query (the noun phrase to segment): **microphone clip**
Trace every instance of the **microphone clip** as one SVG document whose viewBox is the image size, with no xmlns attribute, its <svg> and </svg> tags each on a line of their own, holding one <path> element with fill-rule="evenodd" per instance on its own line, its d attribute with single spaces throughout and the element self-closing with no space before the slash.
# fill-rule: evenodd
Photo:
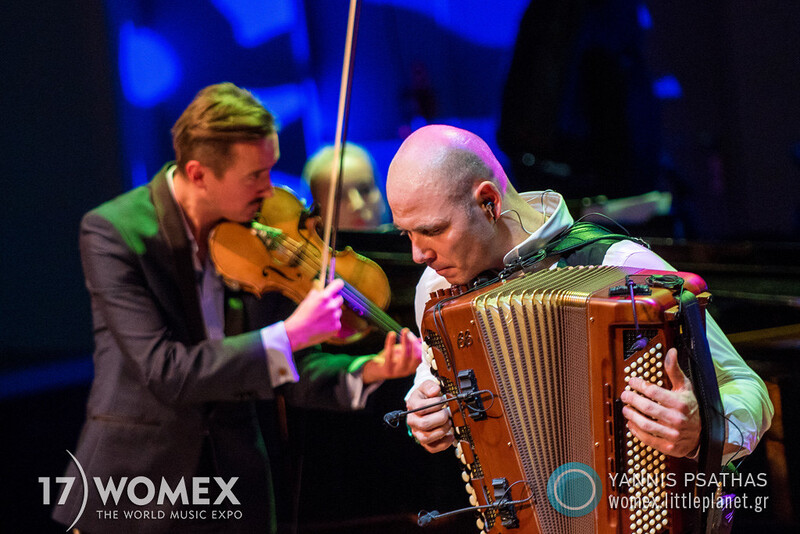
<svg viewBox="0 0 800 534">
<path fill-rule="evenodd" d="M 497 518 L 502 521 L 503 526 L 507 528 L 519 528 L 519 523 L 516 517 L 515 508 L 533 501 L 534 497 L 530 483 L 526 480 L 519 480 L 510 485 L 503 479 L 493 479 L 496 501 L 490 504 L 468 507 L 441 513 L 436 510 L 429 512 L 423 510 L 419 512 L 417 524 L 421 527 L 426 526 L 434 520 L 473 511 L 481 512 L 485 510 L 494 509 L 497 513 Z M 521 499 L 512 499 L 511 494 L 511 489 L 519 484 L 521 484 L 528 489 L 529 495 Z"/>
<path fill-rule="evenodd" d="M 476 400 L 480 400 L 482 395 L 488 394 L 493 402 L 495 396 L 490 390 L 478 390 L 459 394 L 453 397 L 445 397 L 444 399 L 410 410 L 396 410 L 385 414 L 383 418 L 385 424 L 393 428 L 398 428 L 400 419 L 410 414 L 445 404 L 451 401 L 467 404 L 471 410 L 478 409 L 468 404 Z M 478 410 L 484 412 L 490 408 L 492 404 L 487 408 L 482 407 Z"/>
</svg>

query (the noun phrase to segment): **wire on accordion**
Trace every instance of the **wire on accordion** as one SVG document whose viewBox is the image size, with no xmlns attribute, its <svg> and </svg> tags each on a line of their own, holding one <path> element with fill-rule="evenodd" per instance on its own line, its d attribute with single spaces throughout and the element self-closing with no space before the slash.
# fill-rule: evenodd
<svg viewBox="0 0 800 534">
<path fill-rule="evenodd" d="M 533 499 L 534 495 L 528 480 L 519 480 L 510 485 L 496 502 L 490 504 L 463 508 L 442 513 L 435 510 L 430 512 L 424 511 L 420 511 L 418 515 L 418 526 L 422 527 L 426 526 L 433 520 L 460 514 L 472 511 L 481 511 L 491 509 L 499 509 L 527 503 Z M 508 498 L 513 487 L 519 484 L 524 484 L 530 493 L 527 498 L 516 500 L 509 500 Z"/>
<path fill-rule="evenodd" d="M 424 410 L 454 401 L 461 403 L 467 404 L 478 399 L 485 394 L 489 396 L 491 403 L 489 406 L 484 408 L 474 407 L 474 411 L 484 412 L 489 410 L 492 406 L 496 397 L 494 393 L 489 390 L 481 390 L 458 394 L 457 396 L 448 397 L 436 402 L 410 410 L 398 410 L 386 413 L 383 418 L 385 423 L 393 428 L 397 428 L 401 418 L 409 414 Z"/>
</svg>

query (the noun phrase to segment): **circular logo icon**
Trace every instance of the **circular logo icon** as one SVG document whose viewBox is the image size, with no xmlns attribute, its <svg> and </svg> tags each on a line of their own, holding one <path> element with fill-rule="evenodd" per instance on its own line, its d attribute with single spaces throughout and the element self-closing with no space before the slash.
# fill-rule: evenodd
<svg viewBox="0 0 800 534">
<path fill-rule="evenodd" d="M 548 500 L 555 509 L 562 514 L 571 517 L 580 517 L 593 511 L 599 502 L 602 495 L 602 488 L 600 478 L 594 469 L 585 464 L 578 462 L 571 462 L 562 465 L 555 469 L 548 480 L 547 489 Z"/>
</svg>

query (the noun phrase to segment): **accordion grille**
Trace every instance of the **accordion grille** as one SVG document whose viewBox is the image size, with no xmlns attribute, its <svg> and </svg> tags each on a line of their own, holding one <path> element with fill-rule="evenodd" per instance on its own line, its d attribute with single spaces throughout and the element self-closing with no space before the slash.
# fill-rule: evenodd
<svg viewBox="0 0 800 534">
<path fill-rule="evenodd" d="M 526 479 L 539 502 L 546 501 L 548 478 L 555 469 L 568 462 L 580 462 L 592 466 L 591 406 L 588 387 L 589 381 L 587 300 L 593 292 L 620 280 L 620 270 L 610 267 L 587 269 L 579 268 L 540 272 L 514 280 L 476 298 L 473 306 L 504 404 Z M 592 515 L 575 518 L 564 516 L 549 506 L 538 506 L 537 511 L 541 528 L 548 533 L 589 533 L 595 531 Z"/>
</svg>

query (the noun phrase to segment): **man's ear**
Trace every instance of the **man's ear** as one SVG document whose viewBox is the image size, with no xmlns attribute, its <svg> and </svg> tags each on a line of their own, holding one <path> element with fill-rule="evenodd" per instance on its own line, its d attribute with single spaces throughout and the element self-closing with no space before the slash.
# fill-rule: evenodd
<svg viewBox="0 0 800 534">
<path fill-rule="evenodd" d="M 185 170 L 186 168 L 185 174 L 188 181 L 196 186 L 203 187 L 205 186 L 204 180 L 207 174 L 206 169 L 198 160 L 191 160 L 186 163 Z"/>
<path fill-rule="evenodd" d="M 483 181 L 474 189 L 474 198 L 477 204 L 486 212 L 487 216 L 493 221 L 497 220 L 501 211 L 502 197 L 496 185 L 489 181 Z"/>
</svg>

